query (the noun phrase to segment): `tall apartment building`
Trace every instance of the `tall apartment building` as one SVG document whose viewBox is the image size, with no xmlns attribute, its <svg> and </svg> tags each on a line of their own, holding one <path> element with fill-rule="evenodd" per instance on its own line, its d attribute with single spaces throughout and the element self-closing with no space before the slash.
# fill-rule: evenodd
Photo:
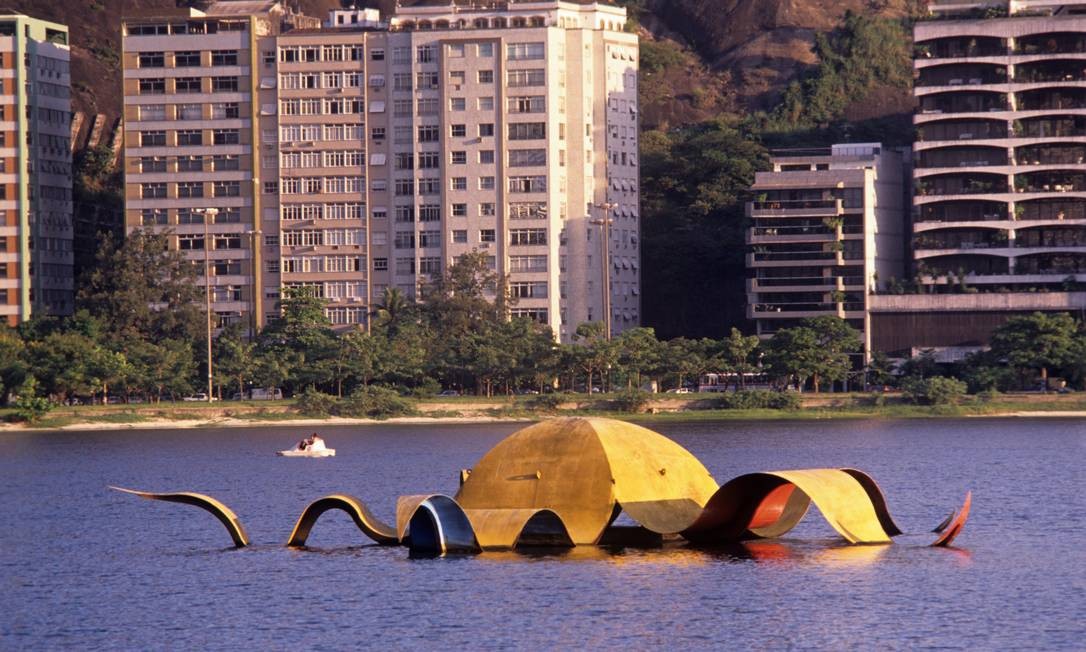
<svg viewBox="0 0 1086 652">
<path fill-rule="evenodd" d="M 834 315 L 842 318 L 864 334 L 865 356 L 871 353 L 871 329 L 868 301 L 879 283 L 902 277 L 905 269 L 906 178 L 902 154 L 875 144 L 851 144 L 811 150 L 785 150 L 772 153 L 772 171 L 758 172 L 752 189 L 758 199 L 747 206 L 751 223 L 746 240 L 751 249 L 747 264 L 753 275 L 748 281 L 748 318 L 754 321 L 758 336 L 768 336 L 782 328 L 794 327 L 803 318 Z"/>
<path fill-rule="evenodd" d="M 216 2 L 204 10 L 125 20 L 127 225 L 167 226 L 175 230 L 177 247 L 214 260 L 215 309 L 223 322 L 244 317 L 257 327 L 274 315 L 281 288 L 307 285 L 327 300 L 327 315 L 338 325 L 363 324 L 387 286 L 414 297 L 420 284 L 468 251 L 484 251 L 496 271 L 508 276 L 517 302 L 512 314 L 536 318 L 567 339 L 580 321 L 604 319 L 603 306 L 610 304 L 614 332 L 638 324 L 640 312 L 637 144 L 637 39 L 623 30 L 625 11 L 611 6 L 550 1 L 490 4 L 485 7 L 403 7 L 385 24 L 371 10 L 335 11 L 323 27 L 268 2 Z M 210 250 L 204 248 L 200 208 L 219 207 Z"/>
<path fill-rule="evenodd" d="M 1086 292 L 1071 292 L 1086 281 L 1086 3 L 1048 0 L 939 1 L 929 4 L 929 19 L 917 22 L 914 29 L 917 109 L 914 178 L 913 269 L 929 292 L 947 295 L 880 299 L 886 350 L 908 344 L 899 334 L 912 333 L 912 347 L 952 350 L 948 360 L 984 345 L 991 330 L 1011 316 L 1037 310 L 1086 310 Z"/>
<path fill-rule="evenodd" d="M 26 320 L 35 313 L 64 315 L 72 312 L 74 300 L 72 228 L 70 126 L 70 89 L 68 27 L 19 15 L 0 15 L 0 317 L 10 326 Z"/>
</svg>

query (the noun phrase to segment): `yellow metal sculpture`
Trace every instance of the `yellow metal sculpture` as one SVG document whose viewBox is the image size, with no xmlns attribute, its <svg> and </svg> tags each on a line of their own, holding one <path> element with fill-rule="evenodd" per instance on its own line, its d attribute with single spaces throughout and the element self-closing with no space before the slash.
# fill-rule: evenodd
<svg viewBox="0 0 1086 652">
<path fill-rule="evenodd" d="M 454 498 L 439 494 L 404 496 L 397 501 L 395 529 L 383 524 L 355 497 L 342 494 L 329 495 L 310 504 L 299 518 L 287 545 L 303 546 L 316 520 L 329 509 L 345 510 L 364 534 L 380 544 L 405 544 L 414 550 L 446 553 L 537 546 L 594 545 L 614 540 L 614 521 L 622 511 L 638 524 L 641 532 L 658 538 L 679 535 L 700 545 L 780 537 L 797 525 L 813 503 L 830 525 L 850 544 L 881 544 L 902 533 L 890 516 L 884 495 L 870 476 L 855 469 L 804 469 L 746 474 L 719 486 L 701 462 L 676 443 L 646 428 L 614 420 L 594 418 L 558 418 L 539 423 L 514 433 L 491 449 L 470 472 L 462 472 L 460 489 Z M 158 494 L 119 489 L 142 497 L 191 504 L 215 513 L 240 548 L 249 542 L 234 513 L 210 497 L 192 493 Z M 946 546 L 962 531 L 971 503 L 968 495 L 964 507 L 947 521 L 935 545 Z"/>
</svg>

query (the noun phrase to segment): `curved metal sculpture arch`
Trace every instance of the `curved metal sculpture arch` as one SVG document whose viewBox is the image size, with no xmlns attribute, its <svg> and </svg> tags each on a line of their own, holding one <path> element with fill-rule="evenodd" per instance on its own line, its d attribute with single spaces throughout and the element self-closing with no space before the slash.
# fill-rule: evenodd
<svg viewBox="0 0 1086 652">
<path fill-rule="evenodd" d="M 437 494 L 402 496 L 397 501 L 395 530 L 374 516 L 359 499 L 342 493 L 326 496 L 309 505 L 297 521 L 287 545 L 303 546 L 316 520 L 330 508 L 347 511 L 361 531 L 379 544 L 405 544 L 413 550 L 432 553 L 465 552 L 533 546 L 595 545 L 617 529 L 612 524 L 620 511 L 625 511 L 646 533 L 656 537 L 679 534 L 698 544 L 715 544 L 784 536 L 802 520 L 812 504 L 845 540 L 854 544 L 888 543 L 902 532 L 890 516 L 886 499 L 872 477 L 856 469 L 810 469 L 749 473 L 719 486 L 699 460 L 676 443 L 640 426 L 608 419 L 560 418 L 539 423 L 514 433 L 491 449 L 470 472 L 461 473 L 461 487 L 455 497 Z M 116 488 L 142 497 L 196 505 L 214 514 L 226 526 L 238 548 L 249 542 L 234 512 L 211 497 L 192 493 L 159 494 Z M 972 495 L 967 495 L 965 504 L 946 521 L 934 546 L 948 546 L 961 532 L 969 513 Z"/>
</svg>

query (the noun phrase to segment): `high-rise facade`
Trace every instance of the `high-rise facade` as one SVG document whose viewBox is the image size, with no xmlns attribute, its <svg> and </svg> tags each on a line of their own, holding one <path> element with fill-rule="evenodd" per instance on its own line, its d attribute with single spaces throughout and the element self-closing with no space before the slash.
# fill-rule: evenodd
<svg viewBox="0 0 1086 652">
<path fill-rule="evenodd" d="M 863 334 L 866 354 L 871 354 L 869 300 L 880 284 L 904 276 L 906 195 L 903 153 L 874 144 L 845 144 L 823 149 L 773 151 L 771 171 L 758 172 L 752 190 L 757 200 L 747 205 L 751 224 L 747 234 L 748 253 L 748 315 L 760 336 L 770 336 L 779 329 L 794 327 L 801 319 L 829 315 L 841 317 Z"/>
<path fill-rule="evenodd" d="M 911 270 L 921 294 L 885 294 L 872 298 L 876 349 L 907 357 L 929 348 L 947 362 L 987 346 L 992 331 L 1013 316 L 1042 312 L 1069 312 L 1081 318 L 1086 312 L 1086 117 L 1086 3 L 1043 0 L 951 1 L 929 3 L 929 16 L 915 24 L 915 95 L 917 99 Z"/>
<path fill-rule="evenodd" d="M 32 314 L 69 314 L 73 311 L 74 291 L 72 249 L 71 153 L 70 146 L 70 89 L 68 27 L 20 15 L 4 15 L 0 17 L 0 318 L 11 326 L 30 318 Z"/>
<path fill-rule="evenodd" d="M 240 318 L 257 327 L 274 315 L 282 288 L 305 285 L 327 300 L 326 312 L 337 326 L 363 325 L 387 286 L 409 295 L 465 252 L 482 251 L 494 270 L 509 278 L 514 314 L 538 319 L 566 339 L 581 321 L 605 321 L 604 306 L 608 304 L 614 333 L 640 322 L 637 136 L 637 38 L 624 30 L 625 10 L 605 5 L 558 2 L 518 2 L 478 8 L 422 7 L 400 9 L 384 24 L 369 10 L 333 12 L 324 27 L 269 2 L 214 3 L 204 10 L 125 20 L 127 224 L 173 228 L 178 248 L 213 259 L 214 306 L 221 323 Z M 201 208 L 219 208 L 205 244 Z"/>
<path fill-rule="evenodd" d="M 964 282 L 982 292 L 1060 291 L 1077 282 L 1086 282 L 1086 5 L 1070 2 L 1015 0 L 1008 2 L 937 2 L 930 5 L 931 19 L 916 23 L 915 95 L 918 101 L 915 179 L 914 260 L 921 281 L 939 291 Z"/>
</svg>

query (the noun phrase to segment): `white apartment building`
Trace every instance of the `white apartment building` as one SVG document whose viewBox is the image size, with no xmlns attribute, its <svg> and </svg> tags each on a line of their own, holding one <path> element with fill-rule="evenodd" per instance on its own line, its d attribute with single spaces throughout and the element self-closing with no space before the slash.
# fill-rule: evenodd
<svg viewBox="0 0 1086 652">
<path fill-rule="evenodd" d="M 333 12 L 324 27 L 268 2 L 217 2 L 206 9 L 125 21 L 126 130 L 129 228 L 145 224 L 173 228 L 180 248 L 232 263 L 215 263 L 215 309 L 223 322 L 249 315 L 255 328 L 276 314 L 275 300 L 283 287 L 307 286 L 326 299 L 329 318 L 342 326 L 362 325 L 387 286 L 414 297 L 420 285 L 467 251 L 483 251 L 496 271 L 507 276 L 517 303 L 512 313 L 546 323 L 565 340 L 582 321 L 605 321 L 604 306 L 609 304 L 613 333 L 640 323 L 637 95 L 637 38 L 624 30 L 625 10 L 607 5 L 560 2 L 514 2 L 475 7 L 402 7 L 385 25 L 370 10 Z M 219 207 L 212 250 L 196 250 L 204 229 L 194 208 Z M 168 70 L 178 55 L 198 52 L 200 70 Z M 175 168 L 188 155 L 204 156 L 189 175 Z M 185 105 L 197 122 L 177 122 Z"/>
</svg>

